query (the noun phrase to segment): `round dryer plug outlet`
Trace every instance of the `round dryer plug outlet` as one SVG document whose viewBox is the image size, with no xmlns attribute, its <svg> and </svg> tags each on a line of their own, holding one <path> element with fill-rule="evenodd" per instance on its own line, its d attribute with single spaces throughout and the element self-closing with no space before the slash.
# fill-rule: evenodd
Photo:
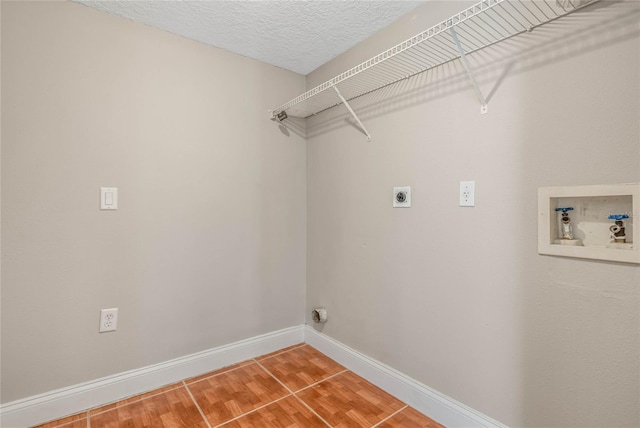
<svg viewBox="0 0 640 428">
<path fill-rule="evenodd" d="M 405 186 L 403 187 L 393 187 L 393 208 L 403 208 L 411 207 L 411 186 Z"/>
</svg>

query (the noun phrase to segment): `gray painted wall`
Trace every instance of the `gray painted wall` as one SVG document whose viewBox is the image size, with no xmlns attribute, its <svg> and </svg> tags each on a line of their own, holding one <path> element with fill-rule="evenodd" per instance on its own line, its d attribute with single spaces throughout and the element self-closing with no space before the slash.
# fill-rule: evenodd
<svg viewBox="0 0 640 428">
<path fill-rule="evenodd" d="M 374 138 L 369 144 L 338 107 L 309 121 L 307 145 L 293 132 L 287 138 L 266 118 L 265 109 L 304 90 L 304 77 L 73 4 L 56 2 L 2 2 L 2 403 L 158 362 L 303 322 L 305 271 L 307 275 L 307 310 L 320 303 L 329 309 L 327 334 L 511 426 L 639 426 L 640 267 L 632 265 L 543 256 L 536 254 L 536 193 L 539 186 L 597 184 L 640 181 L 640 50 L 637 1 L 597 8 L 611 22 L 598 25 L 589 9 L 565 22 L 500 45 L 472 58 L 485 93 L 496 90 L 484 117 L 459 64 L 452 64 L 354 103 Z M 308 88 L 457 12 L 464 3 L 432 1 L 307 77 Z M 101 335 L 96 332 L 100 308 L 120 307 L 119 331 Z M 100 185 L 120 188 L 120 208 L 116 213 L 97 210 Z M 457 207 L 459 180 L 477 181 L 477 207 Z M 412 185 L 413 208 L 391 209 L 391 187 Z"/>
<path fill-rule="evenodd" d="M 530 37 L 508 41 L 471 58 L 485 94 L 495 90 L 487 115 L 479 115 L 480 106 L 458 62 L 352 103 L 373 138 L 369 143 L 342 107 L 308 120 L 308 240 L 307 307 L 326 305 L 329 317 L 324 333 L 510 426 L 549 427 L 639 427 L 640 266 L 537 255 L 537 187 L 640 182 L 640 79 L 639 2 L 603 4 L 531 33 Z M 308 76 L 308 89 L 455 13 L 463 3 L 431 1 Z M 460 180 L 476 180 L 476 208 L 458 207 L 458 186 Z M 412 186 L 412 209 L 392 209 L 392 186 Z"/>
<path fill-rule="evenodd" d="M 305 141 L 294 134 L 287 138 L 267 117 L 267 108 L 304 90 L 305 77 L 78 5 L 66 2 L 2 2 L 2 398 L 5 402 L 167 360 L 304 322 L 306 225 Z M 119 307 L 119 327 L 116 333 L 98 334 L 99 310 Z M 119 187 L 119 211 L 98 211 L 100 186 Z"/>
</svg>

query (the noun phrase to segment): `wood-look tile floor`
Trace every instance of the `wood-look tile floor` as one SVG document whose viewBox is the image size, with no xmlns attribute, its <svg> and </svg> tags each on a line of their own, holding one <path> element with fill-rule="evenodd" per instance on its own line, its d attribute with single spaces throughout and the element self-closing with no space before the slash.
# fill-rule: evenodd
<svg viewBox="0 0 640 428">
<path fill-rule="evenodd" d="M 120 427 L 143 428 L 175 428 L 179 427 L 208 428 L 268 428 L 362 427 L 369 428 L 442 428 L 443 426 L 401 402 L 306 344 L 300 344 L 285 349 L 152 391 L 41 425 L 35 428 L 113 428 Z"/>
</svg>

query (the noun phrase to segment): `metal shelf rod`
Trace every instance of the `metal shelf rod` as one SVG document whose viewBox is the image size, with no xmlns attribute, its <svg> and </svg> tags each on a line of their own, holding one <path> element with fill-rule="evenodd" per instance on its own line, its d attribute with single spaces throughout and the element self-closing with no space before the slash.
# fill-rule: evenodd
<svg viewBox="0 0 640 428">
<path fill-rule="evenodd" d="M 487 103 L 486 99 L 483 95 L 474 77 L 464 50 L 462 47 L 458 38 L 454 27 L 450 27 L 450 31 L 453 39 L 460 54 L 463 66 L 471 82 L 475 92 L 478 98 L 481 103 L 481 113 L 483 114 L 487 113 Z"/>
<path fill-rule="evenodd" d="M 356 121 L 359 125 L 366 135 L 368 141 L 371 141 L 371 137 L 370 135 L 360 120 L 351 107 L 347 101 L 342 95 L 336 86 L 332 86 L 338 96 L 342 101 Z"/>
</svg>

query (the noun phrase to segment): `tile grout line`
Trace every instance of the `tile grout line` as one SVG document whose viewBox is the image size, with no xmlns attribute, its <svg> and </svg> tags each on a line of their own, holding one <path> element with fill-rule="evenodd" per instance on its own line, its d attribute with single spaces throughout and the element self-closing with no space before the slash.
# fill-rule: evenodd
<svg viewBox="0 0 640 428">
<path fill-rule="evenodd" d="M 294 395 L 294 392 L 282 382 L 268 370 L 261 364 L 259 363 L 261 362 L 256 361 L 256 365 L 257 364 L 269 375 L 273 378 L 282 386 L 292 395 Z"/>
<path fill-rule="evenodd" d="M 79 420 L 70 421 L 63 424 L 58 424 L 53 426 L 53 428 L 63 428 L 69 426 L 82 420 L 83 419 L 79 419 Z M 89 422 L 89 418 L 88 416 L 89 410 L 86 410 L 86 411 L 78 413 L 77 414 L 68 416 L 68 417 L 72 416 L 79 415 L 82 413 L 86 413 L 84 417 L 87 421 L 87 428 L 90 428 Z M 40 426 L 46 424 L 48 424 L 53 423 L 61 419 L 57 419 L 57 420 L 50 421 L 36 426 Z M 66 417 L 61 418 L 65 420 Z"/>
<path fill-rule="evenodd" d="M 147 399 L 155 397 L 164 393 L 172 391 L 179 388 L 182 385 L 176 384 L 176 386 L 158 393 L 147 396 L 143 398 L 136 399 L 136 400 L 118 405 L 106 410 L 101 411 L 91 415 L 91 410 L 96 409 L 109 405 L 114 403 L 108 403 L 96 408 L 90 409 L 87 411 L 89 420 L 91 416 L 96 416 L 117 409 L 146 400 Z M 124 399 L 119 401 L 127 400 L 127 398 Z M 167 386 L 158 389 L 169 387 Z M 147 392 L 148 393 L 154 391 L 154 390 Z M 147 393 L 142 393 L 142 395 Z M 136 397 L 134 396 L 129 398 Z"/>
<path fill-rule="evenodd" d="M 332 428 L 332 426 L 313 409 L 305 402 L 299 397 L 294 394 L 294 397 L 308 409 L 317 417 L 324 423 L 329 427 Z"/>
<path fill-rule="evenodd" d="M 294 393 L 295 398 L 300 402 L 330 428 L 333 426 L 330 424 L 312 408 L 300 397 L 297 394 L 297 393 L 317 385 L 325 381 L 344 373 L 348 371 L 347 369 L 342 371 L 331 376 L 305 388 L 299 390 Z"/>
<path fill-rule="evenodd" d="M 348 369 L 345 369 L 341 371 L 319 381 L 307 386 L 293 392 L 295 394 L 299 393 L 307 389 L 314 387 L 323 382 L 331 379 L 345 373 L 349 371 Z"/>
<path fill-rule="evenodd" d="M 256 358 L 246 361 L 253 361 L 252 363 L 246 364 L 206 378 L 201 379 L 190 383 L 193 384 L 224 374 L 246 367 L 252 364 L 256 364 L 285 388 L 289 393 L 284 396 L 237 416 L 213 427 L 209 426 L 208 419 L 204 418 L 209 428 L 216 428 L 221 427 L 243 417 L 260 410 L 268 406 L 291 396 L 295 396 L 291 390 L 284 385 L 263 366 L 259 362 Z M 273 356 L 277 356 L 301 347 L 308 345 L 305 343 L 300 344 L 300 345 L 286 351 L 281 352 Z M 195 402 L 195 400 L 190 391 L 185 381 L 183 381 L 193 401 Z M 199 411 L 204 416 L 196 402 Z M 262 359 L 265 360 L 272 357 Z"/>
<path fill-rule="evenodd" d="M 409 406 L 405 404 L 404 407 L 403 407 L 385 418 L 372 426 L 371 428 L 375 428 L 387 421 L 396 415 L 404 410 L 409 407 Z"/>
<path fill-rule="evenodd" d="M 185 381 L 183 379 L 182 383 L 188 394 L 192 400 L 195 405 L 208 428 L 212 428 L 209 422 L 207 417 L 204 414 L 189 388 Z"/>
<path fill-rule="evenodd" d="M 287 394 L 287 395 L 272 401 L 254 409 L 242 414 L 235 417 L 213 427 L 211 428 L 215 428 L 222 427 L 227 424 L 255 412 L 264 408 L 270 405 L 292 396 L 292 394 Z"/>
<path fill-rule="evenodd" d="M 308 346 L 308 344 L 304 342 L 290 349 L 279 352 L 276 351 L 277 353 L 261 359 L 261 361 L 264 361 L 271 358 L 287 353 L 296 349 L 298 349 L 305 346 Z M 253 360 L 257 362 L 257 358 L 261 358 L 262 357 L 257 357 L 253 359 Z"/>
<path fill-rule="evenodd" d="M 288 387 L 283 383 L 265 367 L 260 363 L 263 361 L 309 345 L 307 343 L 303 343 L 295 347 L 260 360 L 257 359 L 257 357 L 251 360 L 283 387 L 289 394 L 265 404 L 259 407 L 242 414 L 213 427 L 214 428 L 222 427 L 227 424 L 264 408 L 272 404 L 276 403 L 289 397 L 294 397 L 307 408 L 324 423 L 331 428 L 331 425 L 327 422 L 302 400 Z M 295 392 L 299 392 L 348 371 L 348 369 L 345 369 L 340 372 L 301 389 Z M 247 365 L 235 368 L 224 373 L 251 365 L 247 363 Z M 191 383 L 196 383 L 211 377 L 203 379 Z M 216 374 L 210 377 L 218 376 Z"/>
<path fill-rule="evenodd" d="M 258 361 L 255 358 L 254 361 L 266 372 L 270 375 L 279 383 L 286 389 L 301 403 L 306 407 L 323 422 L 329 427 L 333 427 L 304 401 L 297 394 L 303 391 L 313 387 L 325 381 L 329 380 L 342 374 L 349 371 L 346 367 L 345 369 L 326 378 L 298 390 L 294 392 L 289 388 L 265 367 Z M 377 423 L 371 426 L 371 428 L 377 427 L 386 421 L 390 419 L 402 411 L 409 407 L 406 403 L 401 403 L 405 405 Z"/>
<path fill-rule="evenodd" d="M 252 362 L 247 364 L 246 364 L 220 372 L 204 378 L 189 382 L 189 384 L 193 384 L 219 376 L 245 367 L 250 365 L 254 363 Z M 189 379 L 186 379 L 181 382 L 187 382 Z M 242 362 L 251 361 L 253 361 L 253 358 L 252 360 L 248 360 Z M 200 376 L 196 376 L 191 378 L 190 379 L 192 379 Z M 223 370 L 225 368 L 223 368 L 219 370 Z M 203 374 L 202 376 L 206 375 L 207 374 Z M 236 363 L 239 364 L 243 364 L 241 363 L 243 362 L 240 363 Z"/>
<path fill-rule="evenodd" d="M 263 366 L 260 362 L 256 361 L 257 364 L 267 373 L 272 377 L 286 389 L 290 392 L 293 397 L 294 397 L 308 409 L 317 417 L 330 428 L 333 427 L 313 409 L 305 402 L 299 397 L 289 388 L 283 383 L 279 379 Z"/>
<path fill-rule="evenodd" d="M 54 428 L 63 428 L 69 426 L 74 423 L 78 422 L 79 420 L 75 420 L 75 421 L 66 422 L 66 423 L 60 425 L 56 425 L 52 427 Z M 55 420 L 53 421 L 45 422 L 45 424 L 51 423 L 56 421 Z M 44 424 L 41 424 L 37 426 L 44 425 Z M 81 421 L 81 418 L 80 420 Z"/>
<path fill-rule="evenodd" d="M 289 393 L 284 396 L 244 413 L 237 416 L 213 427 L 209 424 L 207 419 L 205 419 L 209 428 L 214 428 L 221 427 L 231 422 L 241 418 L 257 411 L 272 404 L 282 400 L 288 397 L 293 396 L 293 393 L 285 386 L 281 384 Z M 261 368 L 269 375 L 273 377 L 273 375 L 268 371 L 254 358 L 254 359 L 246 361 L 252 361 L 254 362 L 214 375 L 191 383 L 193 384 L 215 377 L 219 375 L 228 373 L 235 370 L 249 366 L 252 364 L 256 364 Z M 187 384 L 183 381 L 189 392 L 193 401 L 195 402 L 195 400 L 191 394 Z M 307 344 L 303 344 L 295 348 L 298 348 Z M 285 351 L 280 354 L 284 353 L 289 351 Z M 276 381 L 279 382 L 277 378 Z M 198 408 L 200 410 L 199 405 Z"/>
</svg>

